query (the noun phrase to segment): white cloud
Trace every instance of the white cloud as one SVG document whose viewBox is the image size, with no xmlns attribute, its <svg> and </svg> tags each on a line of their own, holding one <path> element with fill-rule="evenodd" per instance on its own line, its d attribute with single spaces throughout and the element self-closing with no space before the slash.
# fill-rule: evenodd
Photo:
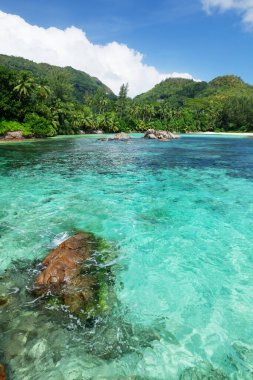
<svg viewBox="0 0 253 380">
<path fill-rule="evenodd" d="M 222 11 L 234 10 L 238 11 L 241 15 L 244 23 L 249 26 L 253 28 L 253 0 L 201 0 L 203 6 L 205 10 L 209 13 L 214 9 L 216 8 Z"/>
<path fill-rule="evenodd" d="M 192 75 L 185 73 L 160 73 L 155 67 L 147 65 L 143 63 L 143 55 L 123 44 L 112 42 L 103 46 L 94 44 L 89 41 L 84 31 L 73 26 L 62 30 L 54 27 L 44 28 L 29 24 L 25 20 L 18 16 L 4 13 L 0 11 L 0 53 L 9 55 L 20 56 L 38 62 L 44 62 L 55 65 L 64 66 L 71 66 L 76 69 L 84 71 L 93 76 L 97 77 L 117 94 L 122 83 L 129 83 L 129 95 L 134 96 L 149 89 L 162 80 L 169 77 L 180 77 L 192 79 Z"/>
</svg>

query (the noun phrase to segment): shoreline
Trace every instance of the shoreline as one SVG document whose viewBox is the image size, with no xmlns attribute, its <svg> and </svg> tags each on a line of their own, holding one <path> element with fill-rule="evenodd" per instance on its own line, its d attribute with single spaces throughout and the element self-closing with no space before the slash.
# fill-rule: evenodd
<svg viewBox="0 0 253 380">
<path fill-rule="evenodd" d="M 253 137 L 253 132 L 191 132 L 188 134 L 197 134 L 214 135 L 225 135 L 230 136 L 228 135 L 234 136 L 238 136 Z"/>
<path fill-rule="evenodd" d="M 58 138 L 75 137 L 85 137 L 96 136 L 98 137 L 104 135 L 112 135 L 115 133 L 109 133 L 97 134 L 93 133 L 95 134 L 88 134 L 66 135 L 58 135 L 53 137 L 41 138 L 29 138 L 17 139 L 7 140 L 3 138 L 0 138 L 0 144 L 11 143 L 33 142 L 42 141 Z M 229 136 L 248 137 L 253 138 L 253 132 L 210 132 L 206 131 L 208 132 L 195 132 L 183 133 L 179 133 L 179 135 L 184 136 L 202 135 L 213 136 Z M 144 134 L 141 132 L 137 134 Z"/>
</svg>

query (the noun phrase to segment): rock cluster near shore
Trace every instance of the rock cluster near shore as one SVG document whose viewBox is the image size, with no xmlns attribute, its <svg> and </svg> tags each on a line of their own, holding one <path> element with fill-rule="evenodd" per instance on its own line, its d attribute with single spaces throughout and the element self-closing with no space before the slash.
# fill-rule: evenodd
<svg viewBox="0 0 253 380">
<path fill-rule="evenodd" d="M 127 134 L 123 132 L 119 132 L 121 133 L 116 133 L 113 138 L 100 138 L 97 140 L 102 141 L 125 141 L 130 139 L 132 137 Z"/>
<path fill-rule="evenodd" d="M 167 141 L 171 139 L 178 139 L 179 137 L 179 136 L 171 132 L 167 131 L 150 129 L 146 131 L 144 135 L 144 138 L 153 139 L 157 139 L 163 141 Z"/>
<path fill-rule="evenodd" d="M 119 132 L 121 133 L 116 133 L 114 136 L 114 140 L 126 140 L 132 137 L 127 134 L 123 132 Z"/>
</svg>

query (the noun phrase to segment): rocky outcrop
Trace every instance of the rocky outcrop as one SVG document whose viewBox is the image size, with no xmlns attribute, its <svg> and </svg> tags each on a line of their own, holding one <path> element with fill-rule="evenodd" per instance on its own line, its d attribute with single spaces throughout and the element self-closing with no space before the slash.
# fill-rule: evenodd
<svg viewBox="0 0 253 380">
<path fill-rule="evenodd" d="M 67 306 L 72 313 L 78 314 L 83 311 L 88 311 L 93 310 L 98 307 L 103 303 L 104 282 L 98 267 L 94 254 L 98 249 L 98 243 L 93 234 L 80 232 L 65 241 L 56 248 L 50 252 L 42 262 L 43 271 L 36 278 L 33 291 L 36 295 L 49 295 L 57 298 Z"/>
<path fill-rule="evenodd" d="M 14 131 L 12 132 L 7 132 L 4 137 L 5 140 L 22 140 L 24 139 L 22 131 Z"/>
<path fill-rule="evenodd" d="M 0 363 L 0 380 L 7 380 L 6 371 L 4 365 Z"/>
<path fill-rule="evenodd" d="M 171 139 L 178 139 L 179 137 L 179 136 L 174 134 L 174 133 L 167 131 L 150 129 L 146 131 L 144 135 L 144 138 L 153 139 L 157 139 L 163 141 L 167 141 Z"/>
<path fill-rule="evenodd" d="M 98 141 L 126 141 L 126 142 L 132 137 L 127 134 L 123 132 L 119 132 L 121 133 L 116 133 L 113 138 L 98 138 Z"/>
<path fill-rule="evenodd" d="M 113 139 L 116 140 L 127 140 L 131 138 L 132 137 L 127 134 L 123 132 L 119 132 L 121 133 L 117 133 L 115 134 Z"/>
</svg>

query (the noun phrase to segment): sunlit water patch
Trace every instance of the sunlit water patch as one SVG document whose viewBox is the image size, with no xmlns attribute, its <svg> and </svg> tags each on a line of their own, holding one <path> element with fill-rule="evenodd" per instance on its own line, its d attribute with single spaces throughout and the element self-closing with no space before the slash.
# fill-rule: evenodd
<svg viewBox="0 0 253 380">
<path fill-rule="evenodd" d="M 1 338 L 0 343 L 0 360 L 6 363 L 11 379 L 66 379 L 70 380 L 89 379 L 253 379 L 253 322 L 252 305 L 253 283 L 252 277 L 253 255 L 253 138 L 191 137 L 169 142 L 149 141 L 134 138 L 128 145 L 124 142 L 100 142 L 93 138 L 72 138 L 0 145 L 0 256 L 1 294 L 8 296 L 8 305 L 0 309 Z M 84 323 L 64 309 L 56 310 L 33 298 L 28 289 L 35 275 L 35 262 L 44 257 L 49 250 L 77 231 L 89 231 L 107 240 L 118 252 L 113 264 L 115 301 L 110 314 L 90 325 Z"/>
</svg>

